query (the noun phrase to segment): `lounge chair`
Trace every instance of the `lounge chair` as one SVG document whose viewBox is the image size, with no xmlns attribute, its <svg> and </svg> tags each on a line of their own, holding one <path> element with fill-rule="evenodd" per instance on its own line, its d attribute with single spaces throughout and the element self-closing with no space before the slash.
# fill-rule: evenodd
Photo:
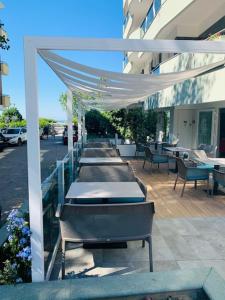
<svg viewBox="0 0 225 300">
<path fill-rule="evenodd" d="M 150 272 L 153 272 L 152 245 L 152 228 L 154 212 L 154 203 L 146 202 L 141 203 L 123 204 L 97 204 L 93 205 L 65 204 L 62 208 L 62 210 L 58 209 L 57 216 L 60 216 L 60 226 L 62 242 L 62 278 L 65 278 L 65 260 L 66 244 L 67 242 L 80 243 L 110 243 L 143 240 L 149 242 L 149 260 Z"/>
<path fill-rule="evenodd" d="M 168 166 L 168 173 L 169 171 L 169 156 L 165 154 L 161 154 L 154 152 L 151 151 L 149 147 L 145 147 L 145 159 L 143 165 L 143 169 L 145 166 L 146 161 L 150 162 L 151 164 L 151 170 L 153 164 L 157 164 L 159 169 L 160 164 L 165 164 L 165 162 Z"/>
<path fill-rule="evenodd" d="M 185 186 L 187 181 L 194 181 L 195 185 L 195 188 L 197 188 L 197 181 L 207 180 L 207 190 L 209 194 L 209 175 L 210 169 L 206 168 L 201 168 L 197 167 L 194 163 L 190 162 L 185 163 L 181 158 L 176 158 L 177 160 L 178 171 L 174 186 L 174 190 L 176 189 L 176 185 L 179 177 L 180 178 L 184 181 L 184 182 L 181 194 L 181 197 L 183 197 Z"/>
</svg>

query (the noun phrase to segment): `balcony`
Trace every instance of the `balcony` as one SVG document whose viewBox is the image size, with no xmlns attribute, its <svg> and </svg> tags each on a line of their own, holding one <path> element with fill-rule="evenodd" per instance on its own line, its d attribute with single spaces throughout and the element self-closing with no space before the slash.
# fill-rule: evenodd
<svg viewBox="0 0 225 300">
<path fill-rule="evenodd" d="M 8 75 L 9 71 L 9 68 L 7 63 L 3 62 L 1 62 L 0 65 L 0 70 L 2 75 Z"/>
<path fill-rule="evenodd" d="M 0 27 L 0 36 L 3 37 L 7 38 L 7 34 L 5 30 L 4 29 Z"/>
<path fill-rule="evenodd" d="M 126 38 L 130 37 L 130 36 L 139 26 L 146 14 L 152 2 L 152 0 L 128 0 L 127 3 L 126 7 L 124 7 L 124 14 L 129 13 L 132 17 L 132 23 L 130 24 L 128 30 L 125 25 L 124 27 L 124 33 L 123 37 Z"/>
<path fill-rule="evenodd" d="M 10 103 L 10 96 L 8 95 L 2 95 L 0 98 L 0 106 L 3 106 L 3 109 L 5 107 L 9 107 Z"/>
</svg>

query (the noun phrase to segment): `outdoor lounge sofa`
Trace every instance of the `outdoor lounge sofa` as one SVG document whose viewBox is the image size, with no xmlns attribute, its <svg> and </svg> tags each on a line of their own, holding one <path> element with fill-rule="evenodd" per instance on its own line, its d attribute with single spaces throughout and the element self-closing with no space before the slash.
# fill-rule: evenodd
<svg viewBox="0 0 225 300">
<path fill-rule="evenodd" d="M 141 202 L 143 203 L 115 204 L 97 204 L 93 205 L 65 204 L 59 213 L 60 221 L 60 226 L 62 242 L 62 278 L 65 278 L 65 262 L 66 244 L 67 242 L 91 244 L 92 243 L 109 243 L 133 241 L 140 240 L 149 242 L 149 257 L 150 271 L 153 272 L 152 245 L 152 228 L 154 212 L 154 203 L 148 202 Z"/>
</svg>

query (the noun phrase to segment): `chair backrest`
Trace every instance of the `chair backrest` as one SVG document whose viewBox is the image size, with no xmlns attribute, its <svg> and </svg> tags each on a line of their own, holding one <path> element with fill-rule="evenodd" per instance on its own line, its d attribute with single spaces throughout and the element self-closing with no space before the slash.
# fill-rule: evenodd
<svg viewBox="0 0 225 300">
<path fill-rule="evenodd" d="M 145 153 L 145 157 L 148 159 L 152 160 L 153 155 L 150 149 L 150 147 L 145 146 L 144 149 Z"/>
<path fill-rule="evenodd" d="M 178 173 L 180 176 L 180 177 L 185 178 L 186 176 L 187 168 L 184 162 L 181 158 L 176 158 L 177 161 Z"/>
<path fill-rule="evenodd" d="M 223 169 L 223 172 L 222 172 L 218 170 L 213 170 L 213 179 L 219 184 L 223 186 L 225 186 L 225 173 Z"/>
<path fill-rule="evenodd" d="M 140 240 L 149 237 L 152 231 L 153 218 L 155 210 L 154 209 L 154 203 L 146 202 L 140 202 L 142 203 L 110 204 L 100 204 L 90 205 L 86 204 L 82 205 L 76 204 L 65 204 L 63 207 L 60 219 L 60 223 L 61 235 L 63 239 L 72 240 L 75 242 L 102 242 Z"/>
<path fill-rule="evenodd" d="M 142 182 L 140 178 L 136 177 L 136 180 L 138 184 L 140 187 L 140 188 L 145 196 L 145 201 L 147 198 L 147 189 L 146 185 Z"/>
<path fill-rule="evenodd" d="M 192 155 L 194 159 L 195 157 L 202 160 L 208 159 L 207 155 L 205 151 L 206 150 L 192 150 L 191 155 L 191 157 Z"/>
</svg>

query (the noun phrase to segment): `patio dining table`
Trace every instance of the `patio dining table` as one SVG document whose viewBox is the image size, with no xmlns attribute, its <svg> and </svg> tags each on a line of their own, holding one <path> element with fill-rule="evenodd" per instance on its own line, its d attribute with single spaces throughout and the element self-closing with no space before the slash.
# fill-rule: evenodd
<svg viewBox="0 0 225 300">
<path fill-rule="evenodd" d="M 119 156 L 117 150 L 115 149 L 108 149 L 100 148 L 98 149 L 85 149 L 82 153 L 81 157 L 117 157 Z"/>
<path fill-rule="evenodd" d="M 70 187 L 65 199 L 75 199 L 79 200 L 86 199 L 105 199 L 107 203 L 107 199 L 124 198 L 145 198 L 145 197 L 139 186 L 137 182 L 105 182 L 104 184 L 101 182 L 73 182 Z"/>
<path fill-rule="evenodd" d="M 137 181 L 132 170 L 128 164 L 123 164 L 119 165 L 102 165 L 86 166 L 82 166 L 79 173 L 77 180 L 77 182 L 133 182 Z"/>
<path fill-rule="evenodd" d="M 85 148 L 107 148 L 111 147 L 111 144 L 108 142 L 89 142 L 85 144 Z"/>
<path fill-rule="evenodd" d="M 81 157 L 79 161 L 79 163 L 81 166 L 84 165 L 103 165 L 108 164 L 106 165 L 120 164 L 124 164 L 124 161 L 119 157 Z"/>
</svg>

